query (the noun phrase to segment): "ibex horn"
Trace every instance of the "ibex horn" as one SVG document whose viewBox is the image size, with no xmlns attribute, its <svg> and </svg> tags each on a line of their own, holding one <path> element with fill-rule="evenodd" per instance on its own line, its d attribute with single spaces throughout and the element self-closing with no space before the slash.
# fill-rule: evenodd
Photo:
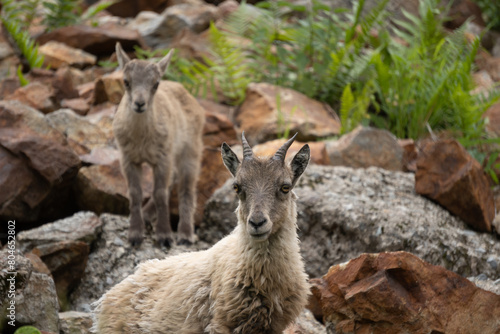
<svg viewBox="0 0 500 334">
<path fill-rule="evenodd" d="M 294 141 L 298 133 L 296 133 L 296 134 L 283 144 L 278 150 L 273 157 L 273 161 L 274 160 L 284 161 L 287 151 Z"/>
<path fill-rule="evenodd" d="M 243 160 L 252 159 L 253 155 L 253 153 L 252 149 L 248 143 L 244 135 L 244 130 L 242 133 L 242 137 L 243 155 Z"/>
</svg>

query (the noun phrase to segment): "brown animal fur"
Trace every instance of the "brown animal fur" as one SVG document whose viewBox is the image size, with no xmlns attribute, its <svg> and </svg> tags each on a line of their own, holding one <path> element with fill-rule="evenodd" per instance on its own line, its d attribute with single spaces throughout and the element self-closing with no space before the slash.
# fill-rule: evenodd
<svg viewBox="0 0 500 334">
<path fill-rule="evenodd" d="M 174 177 L 178 179 L 180 220 L 178 228 L 180 243 L 191 243 L 195 241 L 193 218 L 196 202 L 196 186 L 201 160 L 203 146 L 202 139 L 202 131 L 205 117 L 203 109 L 181 84 L 160 79 L 169 64 L 172 50 L 157 64 L 141 60 L 130 60 L 118 43 L 116 47 L 117 56 L 124 73 L 125 93 L 118 107 L 113 123 L 113 129 L 121 154 L 121 166 L 128 183 L 130 203 L 130 220 L 129 239 L 132 244 L 139 244 L 143 241 L 144 227 L 144 218 L 152 219 L 155 213 L 157 217 L 156 232 L 156 242 L 169 246 L 173 241 L 173 236 L 169 216 L 168 198 Z M 153 168 L 154 178 L 154 189 L 152 199 L 142 213 L 141 167 L 142 163 L 148 163 Z"/>
<path fill-rule="evenodd" d="M 241 164 L 236 156 L 225 143 L 222 148 L 224 163 L 235 177 L 235 186 L 240 202 L 237 212 L 238 224 L 234 231 L 208 250 L 178 255 L 161 260 L 151 260 L 140 265 L 137 271 L 106 293 L 97 303 L 95 328 L 99 334 L 137 333 L 220 334 L 281 334 L 294 320 L 306 305 L 309 288 L 300 252 L 296 228 L 296 196 L 291 190 L 308 164 L 310 152 L 307 144 L 298 152 L 289 166 L 284 163 L 284 154 L 293 140 L 292 137 L 284 150 L 278 151 L 274 158 L 266 159 L 254 157 L 244 139 L 245 157 Z"/>
</svg>

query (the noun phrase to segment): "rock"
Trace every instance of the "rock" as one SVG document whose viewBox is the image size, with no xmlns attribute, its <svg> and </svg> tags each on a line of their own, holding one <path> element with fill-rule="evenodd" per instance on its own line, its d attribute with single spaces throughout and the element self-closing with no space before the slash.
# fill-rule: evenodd
<svg viewBox="0 0 500 334">
<path fill-rule="evenodd" d="M 78 312 L 74 311 L 69 311 L 65 312 L 59 312 L 59 321 L 60 325 L 59 332 L 61 334 L 86 334 L 91 332 L 90 330 L 92 326 L 93 322 L 91 313 Z"/>
<path fill-rule="evenodd" d="M 416 192 L 435 201 L 463 220 L 478 231 L 491 232 L 491 224 L 495 215 L 495 207 L 492 192 L 487 178 L 480 164 L 455 140 L 441 140 L 436 142 L 430 141 L 424 141 L 420 146 L 420 152 L 417 159 L 417 171 L 415 177 L 415 186 Z"/>
<path fill-rule="evenodd" d="M 80 155 L 90 153 L 93 148 L 104 147 L 111 145 L 115 141 L 113 137 L 109 138 L 100 129 L 97 125 L 93 124 L 83 116 L 78 115 L 70 109 L 60 109 L 46 116 L 51 125 L 62 133 L 64 133 L 74 151 Z"/>
<path fill-rule="evenodd" d="M 206 4 L 201 4 L 197 6 L 192 6 L 188 4 L 180 4 L 169 7 L 158 17 L 150 21 L 144 23 L 137 26 L 137 29 L 148 46 L 154 49 L 158 49 L 167 48 L 175 36 L 177 34 L 184 29 L 188 29 L 196 33 L 200 33 L 208 28 L 211 21 L 215 21 L 217 10 L 215 6 Z"/>
<path fill-rule="evenodd" d="M 15 324 L 17 328 L 24 325 L 32 325 L 44 331 L 58 333 L 58 319 L 57 314 L 59 309 L 54 283 L 50 275 L 45 274 L 34 271 L 30 260 L 17 252 L 10 254 L 7 249 L 0 250 L 0 295 L 1 301 L 0 305 L 5 305 L 1 309 L 1 313 L 0 332 L 7 332 L 7 328 L 12 328 L 6 323 L 10 320 L 7 316 L 11 313 L 6 307 L 11 305 L 12 300 L 15 304 L 15 310 L 12 310 L 15 315 Z M 13 299 L 8 296 L 12 292 L 10 283 L 14 281 L 13 289 L 15 289 Z M 14 257 L 14 268 L 9 263 L 9 255 Z"/>
<path fill-rule="evenodd" d="M 434 266 L 409 253 L 403 252 L 393 252 L 376 254 L 364 254 L 346 263 L 331 267 L 326 275 L 321 279 L 313 282 L 313 295 L 320 300 L 328 333 L 415 333 L 497 333 L 500 323 L 500 296 L 480 289 L 463 277 L 439 266 Z"/>
<path fill-rule="evenodd" d="M 25 257 L 28 258 L 33 266 L 33 271 L 44 274 L 51 275 L 52 275 L 51 272 L 47 266 L 38 255 L 31 252 L 29 252 L 24 254 Z"/>
<path fill-rule="evenodd" d="M 41 258 L 47 266 L 51 273 L 55 283 L 59 304 L 62 310 L 68 310 L 68 294 L 78 285 L 85 270 L 89 253 L 89 246 L 86 242 L 80 241 L 61 241 L 52 243 L 40 245 L 34 248 L 32 252 Z"/>
<path fill-rule="evenodd" d="M 59 308 L 54 281 L 49 275 L 33 272 L 25 289 L 21 292 L 16 293 L 16 324 L 21 325 L 31 325 L 43 331 L 57 333 L 59 328 L 58 317 L 58 312 Z"/>
<path fill-rule="evenodd" d="M 65 216 L 72 212 L 74 208 L 70 194 L 72 180 L 76 177 L 80 164 L 80 160 L 70 147 L 64 135 L 51 126 L 44 115 L 38 111 L 15 101 L 0 101 L 0 123 L 2 127 L 0 134 L 0 163 L 3 171 L 0 183 L 2 189 L 0 197 L 0 217 L 19 220 L 19 223 L 40 222 Z"/>
<path fill-rule="evenodd" d="M 119 160 L 120 156 L 120 153 L 118 149 L 110 147 L 103 147 L 99 146 L 101 147 L 96 147 L 92 149 L 90 153 L 79 156 L 83 163 L 94 165 L 110 165 Z"/>
<path fill-rule="evenodd" d="M 95 64 L 97 59 L 96 56 L 75 48 L 67 46 L 66 44 L 55 41 L 50 41 L 39 47 L 39 53 L 44 56 L 44 66 L 46 66 L 55 69 L 65 66 L 71 66 L 81 68 Z"/>
<path fill-rule="evenodd" d="M 150 0 L 146 1 L 140 0 L 128 0 L 126 1 L 122 0 L 116 2 L 106 9 L 106 10 L 115 16 L 124 17 L 135 17 L 140 14 L 144 11 L 149 11 L 159 13 L 163 12 L 167 7 L 172 6 L 178 4 L 185 3 L 193 5 L 202 5 L 204 1 L 196 0 Z"/>
<path fill-rule="evenodd" d="M 204 145 L 213 148 L 220 148 L 223 142 L 225 142 L 229 145 L 235 144 L 238 140 L 234 126 L 234 125 L 226 115 L 217 111 L 208 110 L 205 108 L 206 112 L 205 123 L 203 131 L 203 139 Z M 202 108 L 205 105 L 201 104 Z"/>
<path fill-rule="evenodd" d="M 3 99 L 12 101 L 15 100 L 32 107 L 46 114 L 56 110 L 58 106 L 55 100 L 55 96 L 54 89 L 50 86 L 45 85 L 39 82 L 32 82 L 27 85 L 19 88 L 12 94 Z"/>
<path fill-rule="evenodd" d="M 418 150 L 413 139 L 398 139 L 398 143 L 403 150 L 402 159 L 402 163 L 403 171 L 415 173 L 417 169 L 416 163 L 418 155 Z"/>
<path fill-rule="evenodd" d="M 483 115 L 483 117 L 487 119 L 486 128 L 488 132 L 495 136 L 499 137 L 500 135 L 500 102 L 497 103 L 492 105 Z"/>
<path fill-rule="evenodd" d="M 460 27 L 469 20 L 480 27 L 485 28 L 486 24 L 483 19 L 481 10 L 479 6 L 474 2 L 470 0 L 457 0 L 451 1 L 449 0 L 444 2 L 445 3 L 451 2 L 451 6 L 447 16 L 449 19 L 444 25 L 449 29 L 456 29 Z"/>
<path fill-rule="evenodd" d="M 331 265 L 343 263 L 366 252 L 401 251 L 410 252 L 434 265 L 440 265 L 465 277 L 483 274 L 492 279 L 500 278 L 500 266 L 494 267 L 491 260 L 500 263 L 500 244 L 493 235 L 476 232 L 468 228 L 466 224 L 435 203 L 415 193 L 414 174 L 390 171 L 378 168 L 356 169 L 341 167 L 309 165 L 294 190 L 299 198 L 297 202 L 299 235 L 301 242 L 301 252 L 305 261 L 306 270 L 310 277 L 319 277 L 325 273 Z M 210 243 L 214 243 L 230 232 L 236 224 L 235 210 L 237 205 L 237 200 L 232 187 L 232 180 L 228 180 L 212 197 L 206 204 L 204 220 L 198 231 L 199 238 Z"/>
<path fill-rule="evenodd" d="M 231 117 L 234 107 L 215 102 L 209 99 L 205 98 L 197 98 L 197 100 L 202 107 L 206 110 L 207 114 L 207 123 L 209 123 L 210 122 L 209 115 L 214 114 L 221 114 L 227 117 L 228 119 L 231 123 L 232 125 Z M 234 123 L 232 126 L 234 127 Z"/>
<path fill-rule="evenodd" d="M 402 171 L 402 164 L 403 152 L 395 137 L 389 131 L 367 127 L 359 127 L 335 141 L 327 141 L 326 147 L 331 165 L 338 166 L 345 166 L 357 168 L 366 168 L 372 166 L 379 167 L 390 170 L 398 171 Z"/>
<path fill-rule="evenodd" d="M 311 142 L 307 143 L 310 147 L 311 153 L 311 163 L 322 165 L 329 165 L 330 163 L 326 148 L 326 145 L 324 141 L 318 142 Z M 287 139 L 278 139 L 272 141 L 266 142 L 255 146 L 253 149 L 254 154 L 258 156 L 270 156 L 274 155 L 279 148 L 285 143 Z M 295 141 L 290 147 L 287 152 L 287 157 L 292 158 L 306 143 L 301 142 Z"/>
<path fill-rule="evenodd" d="M 19 80 L 16 76 L 15 78 L 10 77 L 10 78 L 6 77 L 0 81 L 0 97 L 2 100 L 7 96 L 11 95 L 12 94 L 18 89 L 21 87 Z"/>
<path fill-rule="evenodd" d="M 483 70 L 482 70 L 472 74 L 474 83 L 476 87 L 470 92 L 473 94 L 484 94 L 488 95 L 492 90 L 494 86 L 494 83 L 490 75 L 487 71 Z"/>
<path fill-rule="evenodd" d="M 78 175 L 75 187 L 76 202 L 81 210 L 89 210 L 100 214 L 105 212 L 128 215 L 129 211 L 128 190 L 126 181 L 121 171 L 119 161 L 116 160 L 106 165 L 95 165 L 81 168 Z M 144 201 L 150 198 L 153 190 L 153 176 L 152 169 L 143 164 L 143 180 L 142 184 Z"/>
<path fill-rule="evenodd" d="M 109 74 L 107 74 L 96 80 L 92 98 L 91 99 L 91 103 L 95 105 L 109 101 L 115 104 L 119 104 L 125 92 L 125 88 L 123 82 L 123 71 L 116 71 Z"/>
<path fill-rule="evenodd" d="M 65 99 L 61 101 L 61 107 L 66 109 L 70 109 L 74 112 L 79 115 L 84 116 L 89 112 L 90 106 L 86 99 L 80 98 L 75 98 L 73 99 Z"/>
<path fill-rule="evenodd" d="M 188 28 L 184 28 L 178 33 L 173 38 L 170 43 L 169 47 L 174 48 L 178 51 L 178 55 L 183 58 L 194 59 L 201 62 L 205 62 L 205 58 L 213 59 L 213 54 L 211 54 L 211 50 L 210 33 L 208 29 L 200 33 L 194 32 Z"/>
<path fill-rule="evenodd" d="M 493 81 L 496 82 L 500 81 L 500 58 L 493 57 L 485 51 L 479 51 L 475 59 L 475 62 L 479 70 L 483 70 L 487 72 L 490 76 Z"/>
<path fill-rule="evenodd" d="M 174 246 L 167 251 L 165 248 L 160 248 L 153 246 L 154 242 L 154 234 L 148 226 L 144 241 L 139 248 L 135 248 L 129 245 L 128 238 L 128 234 L 129 220 L 124 217 L 104 214 L 100 216 L 103 226 L 103 233 L 90 254 L 85 273 L 80 284 L 71 295 L 72 309 L 77 311 L 90 312 L 90 304 L 100 298 L 102 294 L 129 275 L 134 272 L 135 267 L 140 263 L 150 259 L 162 259 L 169 255 L 175 255 L 187 251 L 192 251 L 209 248 L 208 244 L 201 241 L 194 245 L 189 247 L 183 246 Z"/>
<path fill-rule="evenodd" d="M 285 330 L 283 334 L 327 334 L 326 329 L 324 325 L 317 321 L 309 310 L 305 309 L 303 311 L 295 321 L 295 323 L 291 325 Z"/>
<path fill-rule="evenodd" d="M 236 125 L 245 131 L 248 142 L 252 145 L 275 139 L 287 129 L 291 133 L 299 132 L 297 140 L 305 142 L 340 134 L 340 123 L 333 115 L 333 111 L 329 110 L 326 105 L 311 99 L 300 93 L 287 88 L 283 88 L 266 83 L 250 83 L 247 88 L 246 99 L 234 115 Z M 277 105 L 277 95 L 279 91 L 280 97 L 280 109 Z"/>
<path fill-rule="evenodd" d="M 129 29 L 125 27 L 111 23 L 107 23 L 96 27 L 92 27 L 84 25 L 77 25 L 62 27 L 41 35 L 37 38 L 37 42 L 42 45 L 51 41 L 55 41 L 63 43 L 71 47 L 80 49 L 96 56 L 108 56 L 114 52 L 116 43 L 120 42 L 122 46 L 125 50 L 131 49 L 135 45 L 145 48 L 146 47 L 137 31 Z"/>
<path fill-rule="evenodd" d="M 37 228 L 26 231 L 18 232 L 17 236 L 18 248 L 24 252 L 28 251 L 40 246 L 55 243 L 67 241 L 81 241 L 90 245 L 96 240 L 102 229 L 102 223 L 94 212 L 79 212 L 70 217 L 56 221 L 51 223 L 45 224 Z"/>
</svg>

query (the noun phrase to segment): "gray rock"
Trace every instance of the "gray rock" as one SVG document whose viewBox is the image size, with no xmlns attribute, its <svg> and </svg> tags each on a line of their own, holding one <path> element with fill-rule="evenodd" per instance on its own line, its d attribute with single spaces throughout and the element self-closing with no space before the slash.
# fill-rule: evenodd
<svg viewBox="0 0 500 334">
<path fill-rule="evenodd" d="M 18 246 L 22 251 L 28 251 L 38 246 L 59 241 L 83 241 L 90 244 L 96 239 L 101 230 L 102 223 L 94 212 L 79 212 L 70 217 L 63 219 L 26 231 L 19 232 L 17 236 Z"/>
<path fill-rule="evenodd" d="M 500 243 L 490 234 L 481 233 L 470 230 L 465 223 L 434 203 L 416 194 L 414 188 L 414 174 L 389 171 L 374 167 L 363 169 L 310 165 L 294 190 L 298 196 L 298 225 L 302 252 L 306 265 L 306 270 L 311 277 L 320 277 L 326 273 L 330 266 L 345 262 L 358 256 L 362 253 L 375 253 L 387 251 L 408 251 L 434 265 L 440 265 L 463 276 L 476 276 L 483 273 L 489 278 L 500 278 L 500 268 L 491 265 L 492 261 L 500 263 Z M 198 233 L 203 240 L 213 243 L 232 230 L 236 223 L 235 211 L 237 203 L 230 180 L 214 194 L 207 204 L 203 223 Z"/>
<path fill-rule="evenodd" d="M 92 326 L 92 316 L 90 313 L 71 311 L 59 313 L 59 321 L 60 325 L 59 332 L 61 334 L 85 334 L 90 333 L 90 329 Z"/>
<path fill-rule="evenodd" d="M 486 278 L 485 275 L 481 274 L 475 277 L 468 277 L 468 279 L 478 287 L 480 288 L 494 293 L 500 295 L 500 279 L 494 280 Z"/>
<path fill-rule="evenodd" d="M 33 271 L 33 266 L 28 258 L 25 257 L 16 251 L 13 255 L 14 264 L 8 262 L 13 260 L 7 249 L 0 251 L 0 315 L 2 320 L 0 322 L 0 332 L 5 332 L 8 325 L 7 322 L 14 319 L 6 317 L 12 313 L 6 308 L 15 305 L 15 310 L 12 310 L 15 315 L 15 326 L 31 325 L 48 332 L 58 332 L 58 313 L 59 307 L 54 282 L 51 276 Z M 10 282 L 12 281 L 15 285 L 15 290 L 12 292 Z M 11 292 L 15 296 L 10 296 Z"/>
<path fill-rule="evenodd" d="M 52 332 L 58 332 L 59 326 L 59 321 L 58 316 L 59 306 L 54 282 L 51 276 L 33 271 L 26 287 L 15 296 L 16 304 L 16 318 L 17 324 L 32 325 L 43 331 Z"/>
<path fill-rule="evenodd" d="M 183 246 L 175 246 L 170 249 L 160 248 L 154 246 L 152 230 L 148 225 L 144 241 L 139 248 L 135 248 L 131 247 L 128 241 L 128 233 L 129 221 L 127 217 L 108 214 L 103 214 L 100 218 L 102 225 L 102 233 L 99 239 L 94 245 L 93 251 L 90 253 L 84 275 L 79 285 L 70 296 L 71 310 L 90 312 L 92 303 L 99 299 L 105 292 L 131 274 L 139 263 L 152 259 L 162 259 L 170 255 L 174 255 L 188 251 L 193 251 L 208 248 L 210 245 L 204 242 L 199 242 L 191 247 Z"/>
<path fill-rule="evenodd" d="M 144 39 L 147 45 L 153 48 L 166 48 L 175 36 L 184 29 L 188 29 L 195 33 L 199 33 L 205 30 L 209 27 L 210 22 L 215 20 L 217 11 L 216 7 L 212 5 L 206 5 L 192 6 L 188 4 L 180 4 L 169 7 L 159 16 L 146 21 L 141 17 L 142 22 L 135 26 Z"/>
</svg>

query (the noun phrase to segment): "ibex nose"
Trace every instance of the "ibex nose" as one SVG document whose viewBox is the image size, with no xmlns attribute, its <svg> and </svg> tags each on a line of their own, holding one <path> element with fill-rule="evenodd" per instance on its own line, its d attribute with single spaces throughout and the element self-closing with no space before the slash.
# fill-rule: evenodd
<svg viewBox="0 0 500 334">
<path fill-rule="evenodd" d="M 137 108 L 138 109 L 140 110 L 141 109 L 145 106 L 145 102 L 141 101 L 136 101 L 135 104 Z"/>
<path fill-rule="evenodd" d="M 255 219 L 249 219 L 249 221 L 250 225 L 256 229 L 260 227 L 266 223 L 267 221 L 267 219 L 265 218 L 259 218 Z"/>
</svg>

